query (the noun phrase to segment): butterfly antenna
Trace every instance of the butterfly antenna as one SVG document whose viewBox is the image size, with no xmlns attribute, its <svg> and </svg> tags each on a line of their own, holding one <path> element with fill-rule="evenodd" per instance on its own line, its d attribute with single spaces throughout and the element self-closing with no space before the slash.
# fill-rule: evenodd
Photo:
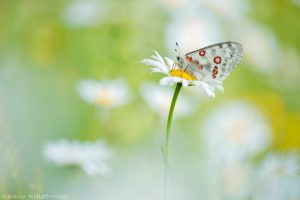
<svg viewBox="0 0 300 200">
<path fill-rule="evenodd" d="M 176 61 L 173 63 L 172 70 L 175 69 L 180 59 L 180 54 L 178 42 L 176 42 L 176 46 L 175 50 L 176 54 Z"/>
<path fill-rule="evenodd" d="M 179 54 L 177 55 L 180 55 L 180 49 L 177 41 L 176 43 L 176 47 L 177 51 L 175 51 Z"/>
</svg>

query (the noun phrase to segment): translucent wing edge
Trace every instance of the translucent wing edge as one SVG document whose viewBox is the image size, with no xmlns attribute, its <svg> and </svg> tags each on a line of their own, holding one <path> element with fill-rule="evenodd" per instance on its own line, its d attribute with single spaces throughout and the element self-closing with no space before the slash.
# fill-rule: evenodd
<svg viewBox="0 0 300 200">
<path fill-rule="evenodd" d="M 225 44 L 229 45 L 233 44 L 237 46 L 238 51 L 239 55 L 240 53 L 242 57 L 243 53 L 243 48 L 241 44 L 237 42 L 229 41 L 225 42 L 223 42 L 214 44 L 198 49 L 185 54 L 185 56 L 187 56 L 194 53 L 199 51 L 202 50 L 203 50 L 217 46 L 223 46 Z"/>
</svg>

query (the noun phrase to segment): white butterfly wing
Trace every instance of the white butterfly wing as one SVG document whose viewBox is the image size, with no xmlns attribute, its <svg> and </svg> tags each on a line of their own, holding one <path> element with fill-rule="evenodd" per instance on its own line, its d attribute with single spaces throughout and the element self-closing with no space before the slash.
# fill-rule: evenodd
<svg viewBox="0 0 300 200">
<path fill-rule="evenodd" d="M 202 48 L 186 54 L 185 57 L 188 66 L 187 66 L 194 76 L 199 80 L 218 80 L 223 81 L 236 67 L 239 63 L 242 57 L 243 51 L 242 45 L 236 42 L 222 42 L 224 43 L 219 43 Z"/>
</svg>

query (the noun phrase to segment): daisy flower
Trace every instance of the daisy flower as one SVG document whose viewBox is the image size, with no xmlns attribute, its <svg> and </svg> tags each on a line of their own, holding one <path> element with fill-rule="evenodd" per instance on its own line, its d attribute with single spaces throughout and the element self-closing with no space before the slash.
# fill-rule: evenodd
<svg viewBox="0 0 300 200">
<path fill-rule="evenodd" d="M 249 3 L 248 1 L 230 0 L 223 1 L 213 0 L 204 0 L 202 1 L 201 1 L 203 9 L 204 10 L 212 12 L 217 15 L 221 18 L 232 22 L 246 18 L 247 14 L 249 13 L 250 7 Z M 235 10 L 234 11 L 234 12 L 231 11 Z"/>
<path fill-rule="evenodd" d="M 300 0 L 291 0 L 292 3 L 296 6 L 300 7 Z"/>
<path fill-rule="evenodd" d="M 83 100 L 92 105 L 94 105 L 100 108 L 109 108 L 107 109 L 118 107 L 128 103 L 130 99 L 129 87 L 128 87 L 126 82 L 124 80 L 120 79 L 116 79 L 114 80 L 98 80 L 100 81 L 92 80 L 85 80 L 79 81 L 77 85 L 77 89 L 78 93 Z"/>
<path fill-rule="evenodd" d="M 201 10 L 195 10 L 191 11 L 190 9 L 185 9 L 184 11 L 178 12 L 172 17 L 170 21 L 166 27 L 165 34 L 165 44 L 168 49 L 173 49 L 176 41 L 180 41 L 181 46 L 181 50 L 185 52 L 189 52 L 196 49 L 199 49 L 199 47 L 203 47 L 217 42 L 223 40 L 222 33 L 222 29 L 220 25 L 215 16 Z M 200 7 L 195 5 L 194 7 Z"/>
<path fill-rule="evenodd" d="M 271 141 L 271 128 L 268 123 L 267 119 L 263 116 L 255 106 L 249 103 L 241 101 L 232 101 L 234 102 L 229 102 L 217 108 L 209 114 L 203 122 L 201 135 L 204 135 L 206 147 L 209 154 L 211 154 L 209 157 L 215 160 L 216 164 L 218 165 L 222 163 L 229 163 L 243 160 L 256 155 L 266 149 L 269 145 Z"/>
<path fill-rule="evenodd" d="M 96 25 L 101 20 L 103 13 L 103 6 L 101 1 L 95 0 L 77 0 L 73 2 L 65 9 L 65 10 L 62 15 L 62 19 L 65 24 L 71 27 L 87 27 Z"/>
<path fill-rule="evenodd" d="M 273 153 L 268 155 L 258 167 L 255 174 L 255 181 L 251 192 L 253 200 L 293 200 L 300 199 L 300 173 L 300 164 L 298 154 L 294 153 L 278 154 Z"/>
<path fill-rule="evenodd" d="M 247 21 L 243 21 L 239 26 L 239 30 L 235 31 L 234 36 L 239 36 L 240 40 L 245 46 L 244 50 L 245 56 L 249 63 L 252 69 L 256 70 L 261 73 L 268 75 L 272 75 L 279 70 L 280 62 L 283 58 L 285 65 L 287 60 L 287 58 L 280 56 L 283 54 L 280 47 L 277 39 L 273 33 L 265 27 L 258 24 L 255 24 Z"/>
<path fill-rule="evenodd" d="M 250 166 L 245 163 L 239 162 L 227 164 L 221 164 L 216 166 L 212 166 L 204 164 L 206 168 L 204 169 L 206 173 L 205 178 L 206 179 L 205 184 L 208 186 L 206 191 L 208 195 L 206 199 L 247 199 L 248 191 L 251 175 L 252 170 Z"/>
<path fill-rule="evenodd" d="M 140 91 L 141 94 L 147 104 L 156 112 L 160 115 L 160 117 L 165 119 L 167 117 L 170 105 L 170 103 L 172 99 L 172 89 L 155 85 L 156 84 L 146 83 L 141 86 Z M 189 103 L 188 99 L 183 97 L 179 99 L 178 100 L 177 105 L 175 109 L 174 117 L 177 118 L 181 118 L 185 117 L 189 115 L 194 111 Z"/>
<path fill-rule="evenodd" d="M 179 70 L 181 69 L 174 68 L 174 61 L 167 57 L 165 57 L 165 61 L 158 52 L 154 51 L 155 53 L 156 54 L 152 56 L 152 59 L 146 59 L 142 60 L 142 63 L 149 66 L 152 66 L 151 71 L 165 74 L 167 76 L 161 79 L 160 82 L 161 85 L 173 85 L 176 83 L 182 83 L 183 88 L 184 87 L 191 86 L 198 86 L 203 88 L 210 97 L 214 97 L 215 95 L 215 90 L 216 88 L 223 92 L 223 85 L 221 81 L 213 80 L 210 79 L 198 80 L 191 74 L 187 71 Z"/>
<path fill-rule="evenodd" d="M 183 7 L 190 4 L 192 0 L 160 0 L 162 4 L 163 4 L 168 8 L 172 10 L 178 10 L 183 8 L 181 7 Z"/>
<path fill-rule="evenodd" d="M 45 145 L 43 149 L 43 156 L 47 161 L 59 166 L 79 166 L 84 172 L 90 176 L 100 175 L 105 176 L 111 173 L 111 169 L 107 165 L 105 161 L 111 157 L 111 151 L 103 141 L 89 142 L 82 142 L 74 140 L 74 141 L 61 140 L 56 142 L 50 142 Z"/>
</svg>

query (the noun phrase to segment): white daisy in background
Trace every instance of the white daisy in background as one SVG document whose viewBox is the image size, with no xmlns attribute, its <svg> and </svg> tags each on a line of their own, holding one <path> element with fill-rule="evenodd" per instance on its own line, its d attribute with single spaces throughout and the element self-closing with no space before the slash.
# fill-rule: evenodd
<svg viewBox="0 0 300 200">
<path fill-rule="evenodd" d="M 274 88 L 279 88 L 284 86 L 285 87 L 290 89 L 288 90 L 297 90 L 299 86 L 300 82 L 298 78 L 299 76 L 300 78 L 300 57 L 299 53 L 295 47 L 286 47 L 282 52 L 282 58 L 283 58 L 279 64 L 279 68 L 280 68 L 277 74 L 270 77 L 271 79 L 271 83 Z M 286 66 L 288 66 L 288 71 L 286 67 Z"/>
<path fill-rule="evenodd" d="M 173 10 L 177 10 L 181 9 L 190 3 L 191 3 L 192 0 L 160 0 L 162 4 L 163 4 L 169 8 L 169 9 Z"/>
<path fill-rule="evenodd" d="M 240 42 L 244 45 L 245 57 L 248 61 L 250 65 L 250 67 L 262 73 L 267 74 L 271 74 L 279 70 L 279 63 L 281 59 L 280 56 L 280 50 L 278 42 L 276 38 L 273 33 L 262 26 L 248 22 L 243 22 L 239 27 L 239 29 L 235 31 L 236 36 L 240 39 Z"/>
<path fill-rule="evenodd" d="M 245 198 L 247 195 L 248 191 L 248 187 L 251 171 L 251 170 L 250 166 L 244 163 L 235 162 L 237 163 L 232 163 L 223 167 L 220 171 L 221 172 L 220 181 L 222 184 L 220 188 L 224 188 L 222 196 L 226 196 L 228 200 L 229 199 L 231 200 L 234 199 L 247 199 Z"/>
<path fill-rule="evenodd" d="M 157 151 L 152 145 L 159 147 L 161 145 L 153 144 L 153 140 L 148 140 L 147 144 L 145 143 L 140 147 L 138 151 L 134 151 L 129 154 L 124 152 L 115 163 L 116 173 L 109 177 L 109 180 L 104 183 L 98 179 L 82 179 L 76 183 L 71 185 L 66 185 L 65 191 L 67 191 L 74 196 L 76 200 L 82 200 L 88 198 L 90 200 L 161 200 L 163 196 L 163 192 L 162 179 L 163 175 L 161 157 L 157 156 Z M 197 191 L 196 195 L 194 190 L 189 186 L 190 182 L 180 177 L 187 177 L 186 173 L 189 172 L 189 169 L 183 170 L 182 169 L 172 170 L 176 175 L 176 180 L 169 183 L 168 192 L 169 190 L 168 199 L 177 200 L 181 200 L 185 199 L 192 200 L 198 199 L 194 197 L 202 194 Z M 151 141 L 149 146 L 149 141 Z"/>
<path fill-rule="evenodd" d="M 224 200 L 229 199 L 227 200 L 240 199 L 247 199 L 247 195 L 249 194 L 248 189 L 250 181 L 252 171 L 250 166 L 245 163 L 239 162 L 234 163 L 218 165 L 209 165 L 210 163 L 203 164 L 207 167 L 206 170 L 206 181 L 205 183 L 207 187 L 207 199 L 220 199 Z"/>
<path fill-rule="evenodd" d="M 79 27 L 92 26 L 97 24 L 101 20 L 103 9 L 102 11 L 103 7 L 99 0 L 76 0 L 71 3 L 66 9 L 63 14 L 62 19 L 65 24 L 72 27 Z"/>
<path fill-rule="evenodd" d="M 111 173 L 111 169 L 107 166 L 106 161 L 107 159 L 111 158 L 112 155 L 110 150 L 105 143 L 101 141 L 91 142 L 82 142 L 74 140 L 74 141 L 61 140 L 56 142 L 50 142 L 45 145 L 43 149 L 43 156 L 47 161 L 59 166 L 71 166 L 73 165 L 81 167 L 84 172 L 90 176 L 100 175 L 105 176 Z"/>
<path fill-rule="evenodd" d="M 270 154 L 264 159 L 255 173 L 253 188 L 251 192 L 252 198 L 250 199 L 257 200 L 295 200 L 300 199 L 300 169 L 299 154 L 290 153 L 284 154 L 276 154 L 272 153 L 274 154 Z"/>
<path fill-rule="evenodd" d="M 300 7 L 300 0 L 291 0 L 292 3 L 296 6 Z"/>
<path fill-rule="evenodd" d="M 195 80 L 189 73 L 181 71 L 180 76 L 176 73 L 171 73 L 175 71 L 173 70 L 172 70 L 174 62 L 170 59 L 166 57 L 165 56 L 165 60 L 155 51 L 154 50 L 155 54 L 155 55 L 152 56 L 152 59 L 146 59 L 142 60 L 142 63 L 149 66 L 152 66 L 151 71 L 154 72 L 158 72 L 167 75 L 167 77 L 165 77 L 160 80 L 160 84 L 163 85 L 173 85 L 176 83 L 182 83 L 182 86 L 186 87 L 189 86 L 198 86 L 203 88 L 209 96 L 214 97 L 215 95 L 215 90 L 216 88 L 223 92 L 223 85 L 221 81 L 213 80 L 205 81 Z"/>
<path fill-rule="evenodd" d="M 208 10 L 215 13 L 216 14 L 224 20 L 233 21 L 239 20 L 245 18 L 248 13 L 250 6 L 248 1 L 232 0 L 218 1 L 220 0 L 205 0 L 201 1 L 203 8 L 201 9 L 206 10 Z"/>
<path fill-rule="evenodd" d="M 249 189 L 252 179 L 252 171 L 250 163 L 246 160 L 267 149 L 271 141 L 271 129 L 267 122 L 267 120 L 253 104 L 241 101 L 235 101 L 224 104 L 207 115 L 206 119 L 202 122 L 201 137 L 204 137 L 204 151 L 206 154 L 206 161 L 203 165 L 210 177 L 207 177 L 209 190 L 209 197 L 212 199 L 246 199 L 249 194 Z"/>
<path fill-rule="evenodd" d="M 168 115 L 173 93 L 174 92 L 171 88 L 161 87 L 154 84 L 146 83 L 141 86 L 140 92 L 146 103 L 156 112 L 160 115 L 160 117 L 165 119 Z M 181 96 L 178 100 L 176 104 L 174 116 L 176 118 L 181 118 L 185 117 L 189 115 L 193 112 L 191 105 L 188 101 L 184 96 Z"/>
<path fill-rule="evenodd" d="M 201 135 L 204 135 L 206 147 L 209 154 L 209 158 L 218 165 L 221 164 L 235 162 L 246 159 L 259 153 L 266 149 L 269 145 L 271 141 L 271 129 L 266 119 L 254 105 L 240 101 L 236 101 L 234 102 L 230 102 L 216 109 L 207 115 L 206 119 L 203 121 Z"/>
<path fill-rule="evenodd" d="M 126 81 L 121 79 L 116 79 L 114 80 L 83 80 L 78 82 L 77 86 L 77 90 L 81 98 L 91 105 L 94 105 L 100 108 L 108 109 L 118 107 L 126 104 L 129 102 L 130 98 L 129 88 Z"/>
<path fill-rule="evenodd" d="M 176 13 L 167 27 L 165 33 L 165 37 L 166 45 L 168 49 L 174 49 L 174 44 L 178 41 L 182 51 L 187 53 L 192 51 L 212 44 L 217 43 L 223 40 L 222 31 L 219 24 L 215 18 L 211 15 L 206 12 L 191 12 L 191 10 L 188 10 L 188 13 L 183 12 L 181 13 Z"/>
</svg>

